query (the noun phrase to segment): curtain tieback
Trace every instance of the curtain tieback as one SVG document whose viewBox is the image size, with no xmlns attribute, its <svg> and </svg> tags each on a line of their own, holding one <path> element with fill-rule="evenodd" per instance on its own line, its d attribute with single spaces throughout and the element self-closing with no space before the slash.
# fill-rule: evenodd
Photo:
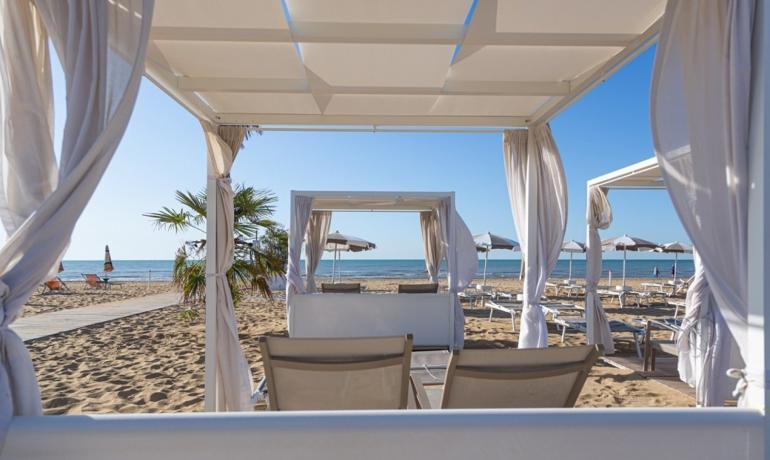
<svg viewBox="0 0 770 460">
<path fill-rule="evenodd" d="M 768 388 L 768 381 L 770 381 L 770 370 L 766 370 L 764 375 L 760 373 L 749 373 L 745 368 L 741 369 L 737 368 L 731 368 L 726 371 L 727 376 L 738 380 L 735 388 L 732 394 L 733 397 L 741 399 L 745 396 L 747 390 L 750 385 L 762 389 Z"/>
</svg>

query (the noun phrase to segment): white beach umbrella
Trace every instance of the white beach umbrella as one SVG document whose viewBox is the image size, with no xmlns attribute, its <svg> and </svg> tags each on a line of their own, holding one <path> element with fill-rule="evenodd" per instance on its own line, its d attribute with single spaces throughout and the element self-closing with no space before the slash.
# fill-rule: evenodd
<svg viewBox="0 0 770 460">
<path fill-rule="evenodd" d="M 376 244 L 368 241 L 362 238 L 349 235 L 342 234 L 338 231 L 336 231 L 327 235 L 327 242 L 325 247 L 325 251 L 334 252 L 332 270 L 332 280 L 334 283 L 335 275 L 336 262 L 341 252 L 358 252 L 371 250 L 376 248 Z"/>
<path fill-rule="evenodd" d="M 675 241 L 661 245 L 656 250 L 657 252 L 668 253 L 673 253 L 675 257 L 673 276 L 675 282 L 677 278 L 678 268 L 678 254 L 683 253 L 687 253 L 692 254 L 693 250 L 693 247 L 677 241 Z"/>
<path fill-rule="evenodd" d="M 570 240 L 563 243 L 562 248 L 562 252 L 566 252 L 570 254 L 569 268 L 569 272 L 568 279 L 572 281 L 572 277 L 573 255 L 576 253 L 585 253 L 586 249 L 585 244 L 574 240 Z"/>
<path fill-rule="evenodd" d="M 484 252 L 485 256 L 483 276 L 483 284 L 486 285 L 486 280 L 488 259 L 488 255 L 491 250 L 501 249 L 517 251 L 521 249 L 519 243 L 511 239 L 487 232 L 482 234 L 474 235 L 474 241 L 476 245 L 477 252 Z"/>
<path fill-rule="evenodd" d="M 658 244 L 636 237 L 629 236 L 624 234 L 624 235 L 602 241 L 602 249 L 605 251 L 623 251 L 623 286 L 625 289 L 626 283 L 626 269 L 627 251 L 638 251 L 648 249 L 654 250 L 658 248 Z"/>
</svg>

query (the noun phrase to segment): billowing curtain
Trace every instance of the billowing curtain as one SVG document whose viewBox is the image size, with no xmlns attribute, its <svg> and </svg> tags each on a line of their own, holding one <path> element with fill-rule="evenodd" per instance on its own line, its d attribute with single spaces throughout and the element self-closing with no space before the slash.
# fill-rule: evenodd
<svg viewBox="0 0 770 460">
<path fill-rule="evenodd" d="M 207 282 L 214 281 L 216 290 L 216 328 L 217 332 L 216 365 L 217 396 L 215 407 L 216 411 L 241 411 L 252 410 L 251 397 L 253 386 L 253 381 L 250 369 L 240 344 L 232 295 L 226 273 L 232 268 L 234 253 L 234 194 L 231 182 L 230 173 L 233 163 L 242 144 L 248 133 L 247 128 L 236 126 L 216 126 L 202 119 L 201 123 L 207 144 L 208 153 L 210 190 L 215 190 L 214 196 L 207 198 L 213 202 L 215 227 L 213 235 L 209 234 L 207 244 L 207 257 L 214 260 L 214 271 L 207 270 Z"/>
<path fill-rule="evenodd" d="M 438 231 L 447 261 L 448 289 L 454 297 L 454 349 L 462 349 L 464 344 L 464 316 L 463 309 L 457 294 L 466 288 L 473 281 L 478 265 L 476 246 L 471 233 L 464 221 L 456 211 L 450 212 L 451 205 L 448 200 L 444 200 L 441 205 L 436 211 L 437 215 Z"/>
<path fill-rule="evenodd" d="M 306 292 L 311 293 L 316 292 L 316 286 L 314 277 L 317 269 L 322 258 L 330 228 L 331 220 L 332 215 L 330 211 L 313 211 L 310 218 L 307 230 L 305 252 L 306 258 Z"/>
<path fill-rule="evenodd" d="M 294 294 L 303 294 L 306 292 L 300 269 L 302 245 L 305 237 L 313 206 L 313 198 L 305 196 L 295 196 L 293 200 L 293 206 L 291 210 L 291 220 L 292 224 L 289 230 L 289 236 L 288 259 L 286 292 L 288 328 L 291 335 L 292 329 L 292 298 Z"/>
<path fill-rule="evenodd" d="M 599 234 L 599 229 L 606 229 L 612 221 L 612 211 L 606 195 L 607 191 L 597 187 L 593 187 L 588 190 L 588 200 L 586 212 L 587 233 L 586 254 L 586 277 L 585 314 L 587 325 L 587 339 L 589 344 L 603 344 L 605 354 L 611 354 L 615 352 L 613 340 L 609 324 L 609 320 L 603 308 L 600 296 L 597 293 L 598 284 L 600 280 L 602 268 L 602 255 L 601 240 Z"/>
<path fill-rule="evenodd" d="M 730 333 L 736 340 L 742 356 L 746 357 L 748 324 L 747 286 L 748 166 L 752 24 L 754 20 L 754 0 L 693 0 L 669 2 L 664 17 L 654 70 L 651 100 L 651 114 L 655 151 L 673 204 L 688 234 L 701 257 L 706 279 L 716 301 L 714 313 L 724 318 Z M 739 388 L 745 389 L 746 385 L 764 386 L 765 376 L 746 374 Z"/>
<path fill-rule="evenodd" d="M 9 327 L 21 314 L 22 307 L 36 287 L 53 272 L 68 244 L 73 228 L 109 164 L 131 117 L 142 75 L 153 7 L 153 0 L 122 1 L 120 9 L 107 2 L 85 2 L 77 0 L 40 0 L 35 2 L 36 13 L 28 0 L 0 0 L 0 81 L 2 85 L 0 143 L 4 178 L 0 192 L 3 223 L 10 235 L 0 252 L 0 443 L 3 439 L 12 415 L 38 415 L 42 413 L 39 392 L 32 363 L 23 342 Z M 66 116 L 58 178 L 53 177 L 57 167 L 53 159 L 50 78 L 46 38 L 36 14 L 40 16 L 49 36 L 56 47 L 66 78 Z"/>
<path fill-rule="evenodd" d="M 428 273 L 430 281 L 434 283 L 438 281 L 438 277 L 441 261 L 444 256 L 444 247 L 441 241 L 441 234 L 440 225 L 438 219 L 438 213 L 435 209 L 434 211 L 424 211 L 420 212 L 420 222 L 423 241 L 426 269 Z"/>
<path fill-rule="evenodd" d="M 547 124 L 523 130 L 507 130 L 504 136 L 504 162 L 510 202 L 525 263 L 525 275 L 523 289 L 523 307 L 518 348 L 547 348 L 548 341 L 547 326 L 544 313 L 539 301 L 545 290 L 545 284 L 559 257 L 566 227 L 567 215 L 567 198 L 566 181 L 558 149 L 553 139 L 550 128 Z"/>
<path fill-rule="evenodd" d="M 731 397 L 734 380 L 727 376 L 725 370 L 730 367 L 731 360 L 737 353 L 737 345 L 729 332 L 727 325 L 716 307 L 716 303 L 709 287 L 701 260 L 696 250 L 693 254 L 695 269 L 693 280 L 687 291 L 685 315 L 683 319 L 681 329 L 677 337 L 678 358 L 678 368 L 680 379 L 696 389 L 696 403 L 700 406 L 718 406 Z"/>
</svg>

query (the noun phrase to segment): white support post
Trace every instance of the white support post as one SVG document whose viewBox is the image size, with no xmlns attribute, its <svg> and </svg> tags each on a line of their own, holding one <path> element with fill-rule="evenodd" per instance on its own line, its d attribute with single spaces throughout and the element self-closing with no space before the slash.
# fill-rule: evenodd
<svg viewBox="0 0 770 460">
<path fill-rule="evenodd" d="M 447 230 L 449 242 L 448 247 L 452 249 L 451 259 L 447 257 L 448 267 L 448 272 L 454 275 L 448 277 L 448 281 L 454 285 L 456 283 L 457 269 L 456 226 L 455 194 L 451 191 L 449 202 L 449 218 L 444 220 L 450 224 Z M 450 351 L 456 350 L 455 342 L 456 338 L 455 329 L 455 306 L 458 304 L 457 300 L 457 294 L 453 292 L 453 285 L 448 286 L 450 306 L 449 325 L 449 337 Z"/>
<path fill-rule="evenodd" d="M 748 238 L 748 295 L 749 317 L 747 372 L 750 378 L 762 380 L 750 383 L 745 401 L 749 407 L 765 411 L 770 401 L 767 378 L 770 367 L 770 322 L 764 320 L 770 313 L 770 246 L 770 201 L 768 197 L 770 190 L 766 185 L 770 177 L 770 161 L 766 160 L 770 152 L 770 145 L 765 135 L 770 132 L 770 117 L 768 113 L 768 100 L 770 96 L 770 71 L 766 68 L 770 62 L 770 31 L 767 26 L 770 21 L 770 7 L 767 0 L 758 0 L 754 25 L 751 106 L 751 128 L 749 146 Z M 765 458 L 765 453 L 770 451 L 770 423 L 765 412 L 762 442 L 751 442 L 751 459 Z"/>
<path fill-rule="evenodd" d="M 217 245 L 216 230 L 216 206 L 218 198 L 216 191 L 216 179 L 209 155 L 207 155 L 207 210 L 206 255 L 206 292 L 205 315 L 205 358 L 204 381 L 204 411 L 216 411 L 216 402 L 218 397 L 216 372 L 217 364 L 216 360 L 217 352 L 217 313 L 216 309 L 217 301 L 217 291 L 215 282 Z"/>
</svg>

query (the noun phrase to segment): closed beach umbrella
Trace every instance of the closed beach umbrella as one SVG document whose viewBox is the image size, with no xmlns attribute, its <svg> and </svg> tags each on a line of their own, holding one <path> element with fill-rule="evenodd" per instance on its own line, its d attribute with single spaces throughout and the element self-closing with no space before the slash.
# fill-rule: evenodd
<svg viewBox="0 0 770 460">
<path fill-rule="evenodd" d="M 672 242 L 668 243 L 662 245 L 656 249 L 658 252 L 667 253 L 674 253 L 675 259 L 673 270 L 673 278 L 675 282 L 677 278 L 678 262 L 678 254 L 683 253 L 688 253 L 692 254 L 693 250 L 693 247 L 677 241 Z"/>
<path fill-rule="evenodd" d="M 60 273 L 64 271 L 65 270 L 63 264 L 64 263 L 60 261 L 58 269 L 58 273 Z"/>
<path fill-rule="evenodd" d="M 335 275 L 336 262 L 341 252 L 358 252 L 371 250 L 376 248 L 376 244 L 359 237 L 342 234 L 338 231 L 336 231 L 327 235 L 327 242 L 325 248 L 326 251 L 334 252 L 332 270 L 332 280 L 334 283 Z"/>
<path fill-rule="evenodd" d="M 562 252 L 566 252 L 570 254 L 569 267 L 569 272 L 568 279 L 572 281 L 572 271 L 573 253 L 585 253 L 586 249 L 585 244 L 574 240 L 570 240 L 563 243 L 562 248 Z"/>
<path fill-rule="evenodd" d="M 602 249 L 605 251 L 623 251 L 623 286 L 625 289 L 626 283 L 626 269 L 627 251 L 654 250 L 660 246 L 655 243 L 636 237 L 629 236 L 624 234 L 624 235 L 602 241 Z"/>
<path fill-rule="evenodd" d="M 490 232 L 485 233 L 474 236 L 474 241 L 476 245 L 477 252 L 484 252 L 485 256 L 483 276 L 483 284 L 486 285 L 486 280 L 488 259 L 488 255 L 491 250 L 501 249 L 517 251 L 521 249 L 519 243 L 511 239 L 494 234 Z"/>
<path fill-rule="evenodd" d="M 104 263 L 103 270 L 105 272 L 112 272 L 114 269 L 110 253 L 109 247 L 107 244 L 105 247 Z"/>
</svg>

